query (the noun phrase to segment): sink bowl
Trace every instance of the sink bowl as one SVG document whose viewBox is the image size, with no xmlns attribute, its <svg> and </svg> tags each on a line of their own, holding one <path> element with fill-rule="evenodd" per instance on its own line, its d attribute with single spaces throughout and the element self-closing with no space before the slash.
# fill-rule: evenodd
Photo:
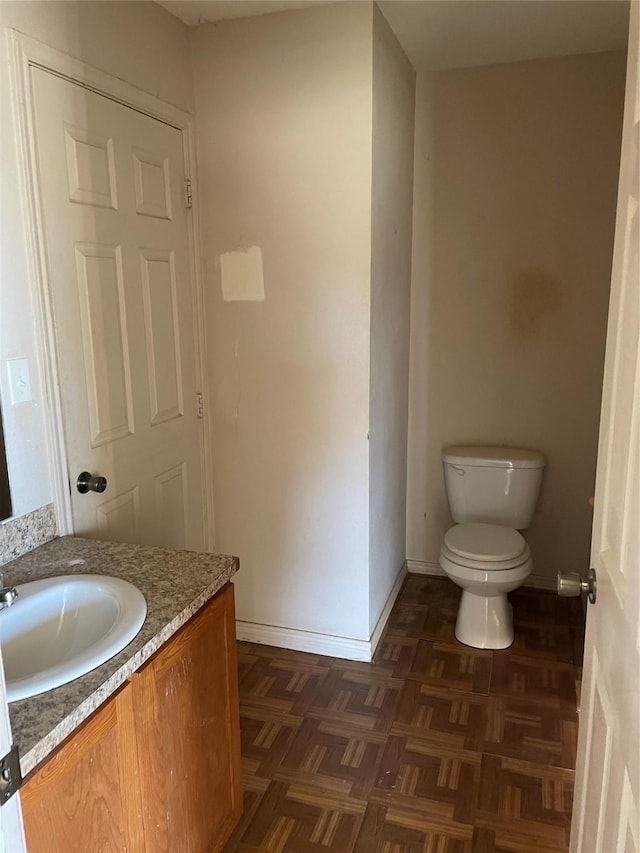
<svg viewBox="0 0 640 853">
<path fill-rule="evenodd" d="M 61 576 L 35 581 L 18 586 L 18 598 L 13 605 L 0 611 L 0 634 L 8 701 L 12 702 L 32 696 L 62 685 L 100 666 L 124 648 L 137 635 L 146 617 L 146 602 L 141 592 L 132 584 L 114 577 L 87 574 Z"/>
</svg>

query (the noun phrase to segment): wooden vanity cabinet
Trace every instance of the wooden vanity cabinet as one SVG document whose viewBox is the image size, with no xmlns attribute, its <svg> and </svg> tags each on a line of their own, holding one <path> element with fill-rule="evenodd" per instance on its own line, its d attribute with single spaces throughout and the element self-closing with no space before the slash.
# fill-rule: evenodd
<svg viewBox="0 0 640 853">
<path fill-rule="evenodd" d="M 171 853 L 221 850 L 240 816 L 242 809 L 240 770 L 240 739 L 233 588 L 230 584 L 227 590 L 204 608 L 132 678 L 134 714 L 139 746 L 138 757 L 146 849 L 150 853 Z"/>
<path fill-rule="evenodd" d="M 243 811 L 240 774 L 240 743 L 233 588 L 229 583 L 161 647 L 121 691 L 94 714 L 22 788 L 22 804 L 29 853 L 90 853 L 94 851 L 143 851 L 147 853 L 202 853 L 221 850 Z"/>
<path fill-rule="evenodd" d="M 139 817 L 142 808 L 138 778 L 131 684 L 126 684 L 120 691 L 86 721 L 24 785 L 21 791 L 21 801 L 28 853 L 88 853 L 92 851 L 144 851 L 142 825 Z"/>
</svg>

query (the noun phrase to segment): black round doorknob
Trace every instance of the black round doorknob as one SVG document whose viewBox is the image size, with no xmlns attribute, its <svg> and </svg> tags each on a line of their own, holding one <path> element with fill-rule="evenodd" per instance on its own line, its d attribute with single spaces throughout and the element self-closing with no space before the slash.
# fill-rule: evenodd
<svg viewBox="0 0 640 853">
<path fill-rule="evenodd" d="M 76 482 L 76 486 L 79 493 L 84 494 L 88 493 L 90 491 L 101 493 L 105 491 L 107 487 L 107 479 L 102 476 L 93 476 L 90 472 L 84 471 L 79 474 Z"/>
</svg>

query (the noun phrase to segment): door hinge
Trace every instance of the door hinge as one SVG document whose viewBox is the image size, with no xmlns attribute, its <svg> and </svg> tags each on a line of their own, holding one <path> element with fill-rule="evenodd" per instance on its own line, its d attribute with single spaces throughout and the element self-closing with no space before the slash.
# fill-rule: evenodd
<svg viewBox="0 0 640 853">
<path fill-rule="evenodd" d="M 185 179 L 185 205 L 187 209 L 192 208 L 193 204 L 192 189 L 192 184 L 191 179 Z"/>
<path fill-rule="evenodd" d="M 0 761 L 0 806 L 5 804 L 20 788 L 22 784 L 22 780 L 18 747 L 14 744 L 11 749 Z"/>
<path fill-rule="evenodd" d="M 199 392 L 196 395 L 196 410 L 198 418 L 203 418 L 204 413 L 204 409 L 203 394 Z"/>
</svg>

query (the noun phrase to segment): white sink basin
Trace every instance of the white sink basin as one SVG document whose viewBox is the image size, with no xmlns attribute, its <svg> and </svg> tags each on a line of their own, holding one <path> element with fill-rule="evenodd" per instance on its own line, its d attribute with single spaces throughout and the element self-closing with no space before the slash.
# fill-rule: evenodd
<svg viewBox="0 0 640 853">
<path fill-rule="evenodd" d="M 146 602 L 140 591 L 130 583 L 114 577 L 87 574 L 58 576 L 17 586 L 19 596 L 13 605 L 0 611 L 0 641 L 4 663 L 8 702 L 23 699 L 62 685 L 86 673 L 104 663 L 120 651 L 137 635 L 146 617 Z"/>
</svg>

